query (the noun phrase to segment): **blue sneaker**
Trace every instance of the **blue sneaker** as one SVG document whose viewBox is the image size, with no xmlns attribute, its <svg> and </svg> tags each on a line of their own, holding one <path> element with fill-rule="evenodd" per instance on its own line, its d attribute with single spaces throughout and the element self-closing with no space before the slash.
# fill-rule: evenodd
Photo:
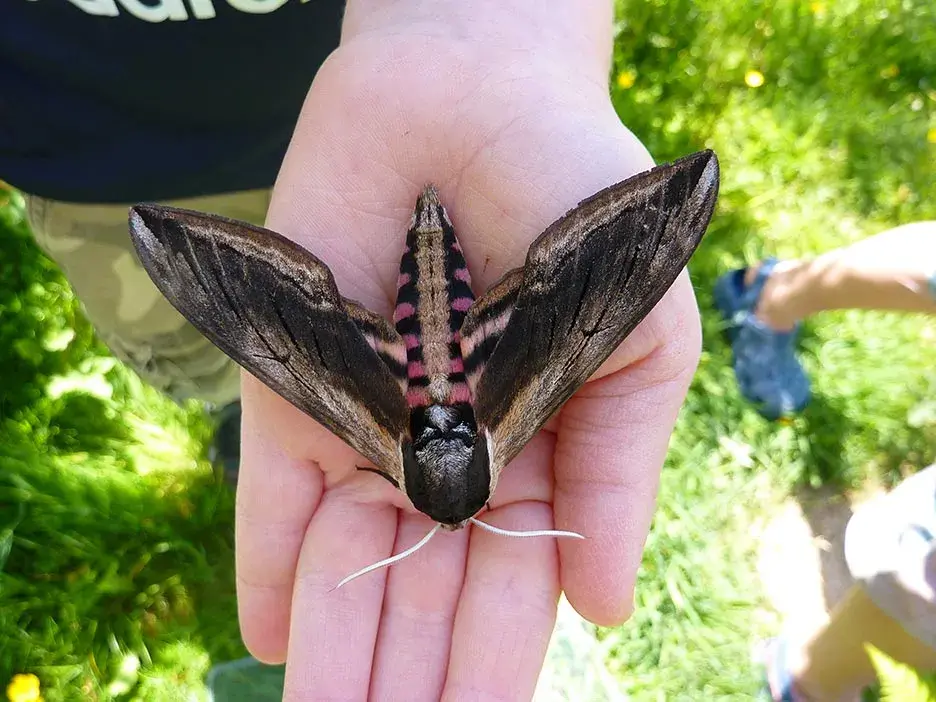
<svg viewBox="0 0 936 702">
<path fill-rule="evenodd" d="M 775 258 L 764 260 L 757 273 L 754 282 L 749 286 L 744 285 L 745 269 L 738 269 L 725 274 L 716 281 L 713 292 L 715 306 L 728 325 L 726 332 L 733 351 L 733 366 L 740 389 L 745 398 L 754 404 L 765 417 L 775 419 L 787 413 L 799 411 L 805 407 L 810 397 L 809 380 L 795 355 L 795 342 L 799 324 L 790 332 L 777 332 L 758 320 L 754 313 L 765 283 L 777 262 Z"/>
</svg>

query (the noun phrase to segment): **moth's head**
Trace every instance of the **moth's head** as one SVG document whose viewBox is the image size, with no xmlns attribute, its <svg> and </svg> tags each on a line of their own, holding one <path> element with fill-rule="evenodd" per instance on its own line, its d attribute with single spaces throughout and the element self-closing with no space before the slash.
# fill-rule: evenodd
<svg viewBox="0 0 936 702">
<path fill-rule="evenodd" d="M 473 414 L 461 408 L 434 406 L 427 409 L 412 441 L 405 441 L 402 447 L 406 493 L 417 509 L 445 527 L 458 528 L 482 509 L 490 498 L 491 481 L 488 448 L 484 439 L 478 440 Z"/>
</svg>

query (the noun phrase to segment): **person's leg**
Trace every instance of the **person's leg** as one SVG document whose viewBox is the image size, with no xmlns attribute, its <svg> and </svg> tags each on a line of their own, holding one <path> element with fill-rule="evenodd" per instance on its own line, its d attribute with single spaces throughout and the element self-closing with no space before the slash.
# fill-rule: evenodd
<svg viewBox="0 0 936 702">
<path fill-rule="evenodd" d="M 813 259 L 794 261 L 765 260 L 758 265 L 729 272 L 717 281 L 714 291 L 715 305 L 725 320 L 734 355 L 734 368 L 742 394 L 770 418 L 802 409 L 810 399 L 809 381 L 795 355 L 795 336 L 801 320 L 820 311 L 836 309 L 870 309 L 936 313 L 936 222 L 920 222 L 894 228 L 850 246 L 831 251 Z"/>
<path fill-rule="evenodd" d="M 27 215 L 37 243 L 59 266 L 75 291 L 86 315 L 100 337 L 116 356 L 133 368 L 150 383 L 178 400 L 194 397 L 219 406 L 225 405 L 239 398 L 239 372 L 235 364 L 188 323 L 160 293 L 139 263 L 129 237 L 128 222 L 129 205 L 88 205 L 52 201 L 27 195 Z M 174 201 L 168 204 L 214 213 L 262 224 L 269 198 L 269 191 L 252 191 Z"/>
<path fill-rule="evenodd" d="M 146 381 L 177 400 L 197 398 L 220 409 L 212 459 L 221 464 L 227 477 L 234 480 L 239 462 L 239 422 L 240 368 L 204 337 L 167 302 L 140 265 L 129 236 L 128 212 L 130 205 L 91 205 L 60 202 L 27 195 L 27 216 L 37 243 L 59 266 L 77 294 L 86 315 L 100 337 L 116 356 L 139 373 Z M 168 204 L 263 225 L 271 191 L 258 190 L 172 201 Z"/>
<path fill-rule="evenodd" d="M 868 238 L 846 247 L 825 253 L 815 258 L 777 263 L 766 282 L 755 310 L 756 316 L 770 327 L 779 330 L 791 330 L 798 321 L 821 311 L 843 309 L 865 309 L 936 313 L 936 295 L 931 294 L 931 286 L 936 278 L 936 220 L 903 225 Z M 752 266 L 745 274 L 745 285 L 751 285 L 756 278 L 757 268 Z"/>
<path fill-rule="evenodd" d="M 908 478 L 891 492 L 859 507 L 849 521 L 845 541 L 845 557 L 855 583 L 840 603 L 833 608 L 828 622 L 805 640 L 782 637 L 770 643 L 764 653 L 768 682 L 773 699 L 781 700 L 784 691 L 788 699 L 815 702 L 857 700 L 862 689 L 877 679 L 866 645 L 872 645 L 893 659 L 924 672 L 936 671 L 936 465 L 931 465 Z"/>
<path fill-rule="evenodd" d="M 869 643 L 894 659 L 922 671 L 936 670 L 936 652 L 911 635 L 896 621 L 878 607 L 861 586 L 854 585 L 831 613 L 829 622 L 806 642 L 784 641 L 786 649 L 784 660 L 773 659 L 768 665 L 768 675 L 778 680 L 785 674 L 792 683 L 791 698 L 796 702 L 856 702 L 859 698 L 862 690 L 876 682 L 877 676 L 865 646 Z M 771 670 L 770 665 L 786 667 L 785 671 Z M 770 655 L 777 655 L 779 643 L 775 643 Z M 778 688 L 771 690 L 779 701 Z"/>
</svg>

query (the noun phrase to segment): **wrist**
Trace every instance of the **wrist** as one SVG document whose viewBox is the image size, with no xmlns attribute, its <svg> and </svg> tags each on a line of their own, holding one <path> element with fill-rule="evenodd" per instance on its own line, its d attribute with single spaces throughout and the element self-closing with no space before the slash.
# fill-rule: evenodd
<svg viewBox="0 0 936 702">
<path fill-rule="evenodd" d="M 392 37 L 404 40 L 409 36 L 424 41 L 434 39 L 444 42 L 471 46 L 491 61 L 508 54 L 514 58 L 526 52 L 538 60 L 562 63 L 569 70 L 607 83 L 613 42 L 612 30 L 613 4 L 607 0 L 551 0 L 547 3 L 537 0 L 479 0 L 469 3 L 459 0 L 348 0 L 342 28 L 341 45 Z"/>
</svg>

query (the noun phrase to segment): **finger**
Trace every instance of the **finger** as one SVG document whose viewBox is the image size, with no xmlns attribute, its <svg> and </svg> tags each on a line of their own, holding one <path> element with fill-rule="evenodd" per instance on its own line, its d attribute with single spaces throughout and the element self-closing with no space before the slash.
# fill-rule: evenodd
<svg viewBox="0 0 936 702">
<path fill-rule="evenodd" d="M 371 463 L 341 439 L 251 375 L 244 373 L 243 388 L 244 404 L 250 404 L 254 415 L 259 418 L 270 443 L 278 445 L 286 455 L 316 463 L 324 471 L 325 488 L 350 479 L 359 466 L 367 466 Z M 380 492 L 383 497 L 402 507 L 407 506 L 407 500 L 399 498 L 400 491 L 393 488 L 389 482 L 373 474 L 367 474 L 376 479 L 370 481 L 358 480 L 364 476 L 353 476 L 366 489 Z"/>
<path fill-rule="evenodd" d="M 292 617 L 288 651 L 284 700 L 367 700 L 376 640 L 387 573 L 382 569 L 355 580 L 336 590 L 335 586 L 347 575 L 388 556 L 392 548 L 397 526 L 397 510 L 390 505 L 361 502 L 356 495 L 354 485 L 326 491 L 309 525 L 301 551 L 292 602 Z"/>
<path fill-rule="evenodd" d="M 498 479 L 496 488 L 488 503 L 492 509 L 515 502 L 526 501 L 537 501 L 552 504 L 554 481 L 552 471 L 552 459 L 555 448 L 555 433 L 545 430 L 537 433 L 501 473 Z M 525 531 L 534 527 L 520 526 Z M 484 521 L 486 517 L 483 512 L 479 517 Z"/>
<path fill-rule="evenodd" d="M 244 396 L 242 421 L 241 466 L 238 479 L 235 528 L 238 611 L 243 640 L 254 657 L 268 663 L 280 663 L 285 659 L 289 630 L 291 600 L 297 562 L 307 526 L 322 494 L 322 475 L 315 464 L 290 457 L 267 430 L 268 425 L 257 415 L 257 405 Z M 245 383 L 245 393 L 250 394 Z"/>
<path fill-rule="evenodd" d="M 392 566 L 389 572 L 372 678 L 371 700 L 435 701 L 439 699 L 445 679 L 456 609 L 463 582 L 468 548 L 468 529 L 455 532 L 439 531 L 425 547 L 406 560 Z M 399 552 L 419 541 L 435 524 L 423 515 L 406 515 L 401 520 L 395 552 Z"/>
<path fill-rule="evenodd" d="M 523 700 L 532 698 L 554 625 L 559 594 L 558 559 L 555 540 L 551 538 L 514 539 L 485 532 L 472 527 L 465 584 L 456 616 L 448 673 L 442 701 L 471 700 Z M 524 502 L 505 506 L 492 511 L 485 520 L 499 527 L 513 529 L 543 529 L 552 527 L 552 514 L 549 505 L 538 502 Z"/>
<path fill-rule="evenodd" d="M 635 338 L 625 346 L 647 355 L 623 370 L 586 385 L 567 404 L 561 413 L 555 459 L 555 511 L 557 528 L 573 530 L 586 536 L 586 541 L 560 542 L 562 586 L 571 604 L 587 619 L 604 626 L 622 623 L 632 612 L 634 583 L 655 505 L 659 476 L 677 414 L 683 402 L 698 359 L 700 343 L 698 315 L 687 276 L 683 275 Z M 666 330 L 652 352 L 640 347 L 651 337 L 646 330 L 655 326 Z"/>
</svg>

